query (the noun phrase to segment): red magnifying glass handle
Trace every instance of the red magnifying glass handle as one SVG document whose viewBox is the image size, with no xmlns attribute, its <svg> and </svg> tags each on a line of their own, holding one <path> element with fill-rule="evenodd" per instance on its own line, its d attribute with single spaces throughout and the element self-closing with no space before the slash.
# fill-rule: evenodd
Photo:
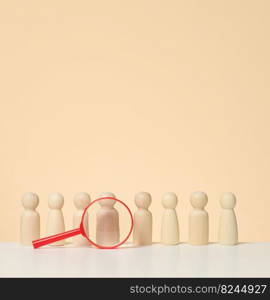
<svg viewBox="0 0 270 300">
<path fill-rule="evenodd" d="M 67 238 L 81 234 L 83 234 L 82 231 L 81 227 L 76 229 L 75 229 L 58 234 L 47 237 L 40 239 L 32 241 L 33 247 L 36 248 L 50 244 Z"/>
</svg>

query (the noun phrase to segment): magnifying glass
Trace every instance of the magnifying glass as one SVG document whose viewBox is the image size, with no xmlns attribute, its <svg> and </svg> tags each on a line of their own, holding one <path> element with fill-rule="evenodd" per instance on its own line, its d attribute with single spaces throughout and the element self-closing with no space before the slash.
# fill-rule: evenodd
<svg viewBox="0 0 270 300">
<path fill-rule="evenodd" d="M 84 210 L 79 228 L 32 241 L 33 247 L 37 248 L 65 239 L 78 235 L 81 235 L 88 240 L 89 243 L 97 248 L 104 249 L 112 249 L 117 248 L 126 242 L 130 236 L 132 232 L 134 224 L 132 213 L 128 206 L 122 201 L 114 197 L 103 197 L 95 200 L 88 205 Z M 88 224 L 88 218 L 93 226 L 90 226 L 88 231 L 86 224 Z"/>
</svg>

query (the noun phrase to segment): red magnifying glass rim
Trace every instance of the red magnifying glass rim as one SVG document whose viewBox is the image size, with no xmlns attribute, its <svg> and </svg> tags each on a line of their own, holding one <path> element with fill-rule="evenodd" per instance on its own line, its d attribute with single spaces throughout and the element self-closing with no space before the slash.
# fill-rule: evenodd
<svg viewBox="0 0 270 300">
<path fill-rule="evenodd" d="M 112 197 L 101 197 L 91 202 L 85 209 L 83 213 L 80 225 L 81 234 L 94 246 L 97 248 L 102 249 L 114 249 L 119 247 L 127 241 L 131 234 L 133 230 L 134 224 L 133 216 L 131 211 L 127 205 L 122 201 L 116 198 Z M 86 213 L 89 208 L 97 202 L 105 199 L 109 199 L 114 200 L 119 203 L 121 204 L 125 207 L 129 214 L 131 222 L 131 225 L 129 231 L 127 235 L 122 241 L 115 245 L 111 246 L 103 246 L 96 243 L 91 240 L 86 234 L 84 228 L 84 218 Z"/>
</svg>

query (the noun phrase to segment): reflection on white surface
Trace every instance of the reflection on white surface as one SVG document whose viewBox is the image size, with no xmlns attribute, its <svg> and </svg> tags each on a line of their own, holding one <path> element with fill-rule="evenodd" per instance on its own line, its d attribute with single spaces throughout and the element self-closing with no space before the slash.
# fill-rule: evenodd
<svg viewBox="0 0 270 300">
<path fill-rule="evenodd" d="M 220 273 L 219 277 L 221 277 L 223 273 L 224 274 L 232 274 L 229 276 L 233 277 L 237 276 L 238 270 L 238 266 L 239 262 L 238 257 L 238 253 L 240 246 L 224 246 L 220 245 L 216 250 L 216 256 L 217 256 L 215 260 L 216 264 L 212 266 L 213 268 L 212 272 L 216 272 L 215 271 Z"/>
<path fill-rule="evenodd" d="M 2 243 L 0 246 L 0 277 L 270 277 L 270 243 L 245 243 L 234 246 L 223 246 L 215 244 L 210 244 L 206 246 L 191 246 L 186 244 L 182 244 L 175 246 L 166 246 L 158 244 L 136 248 L 128 245 L 120 249 L 108 250 L 101 250 L 88 247 L 80 248 L 75 248 L 71 246 L 61 247 L 50 247 L 35 249 L 17 244 L 13 243 Z"/>
</svg>

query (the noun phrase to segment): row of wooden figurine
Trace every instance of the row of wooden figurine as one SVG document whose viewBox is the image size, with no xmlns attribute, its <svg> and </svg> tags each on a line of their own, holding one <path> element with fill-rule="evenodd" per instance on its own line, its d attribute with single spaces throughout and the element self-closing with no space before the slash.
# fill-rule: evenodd
<svg viewBox="0 0 270 300">
<path fill-rule="evenodd" d="M 190 201 L 193 208 L 189 216 L 189 243 L 192 245 L 204 245 L 208 244 L 209 238 L 209 220 L 207 211 L 205 209 L 208 199 L 207 195 L 203 192 L 196 192 L 191 195 Z M 135 203 L 138 209 L 134 214 L 133 244 L 138 246 L 152 244 L 152 214 L 148 209 L 151 203 L 152 199 L 150 194 L 146 192 L 140 192 L 135 195 Z M 31 245 L 32 241 L 40 238 L 40 218 L 38 212 L 36 211 L 39 201 L 37 194 L 33 193 L 25 193 L 22 198 L 22 202 L 24 210 L 21 216 L 21 221 L 20 236 L 21 244 L 27 245 Z M 237 222 L 234 210 L 236 199 L 235 195 L 231 193 L 225 193 L 221 196 L 220 203 L 222 208 L 221 210 L 219 228 L 219 243 L 225 245 L 234 245 L 238 243 L 238 235 Z M 179 226 L 176 208 L 178 200 L 175 193 L 170 192 L 163 195 L 162 200 L 162 204 L 164 208 L 161 227 L 161 243 L 169 245 L 175 245 L 179 243 Z M 64 204 L 64 197 L 58 193 L 49 194 L 49 199 L 48 203 L 50 208 L 47 223 L 47 234 L 52 235 L 60 233 L 65 231 L 65 226 L 63 214 L 61 210 Z M 77 209 L 74 213 L 73 218 L 73 225 L 75 229 L 79 226 L 84 209 L 90 204 L 91 200 L 88 193 L 79 193 L 74 196 L 74 204 Z M 119 224 L 111 231 L 115 234 L 102 236 L 102 232 L 97 233 L 97 238 L 99 243 L 113 244 L 118 242 L 119 232 Z M 73 243 L 77 246 L 85 246 L 90 244 L 83 236 L 77 236 L 73 238 Z M 100 197 L 116 197 L 111 193 L 103 193 Z M 59 241 L 53 245 L 64 245 L 66 241 Z M 88 224 L 85 224 L 86 231 L 88 231 Z M 114 202 L 109 205 L 113 206 Z"/>
</svg>

